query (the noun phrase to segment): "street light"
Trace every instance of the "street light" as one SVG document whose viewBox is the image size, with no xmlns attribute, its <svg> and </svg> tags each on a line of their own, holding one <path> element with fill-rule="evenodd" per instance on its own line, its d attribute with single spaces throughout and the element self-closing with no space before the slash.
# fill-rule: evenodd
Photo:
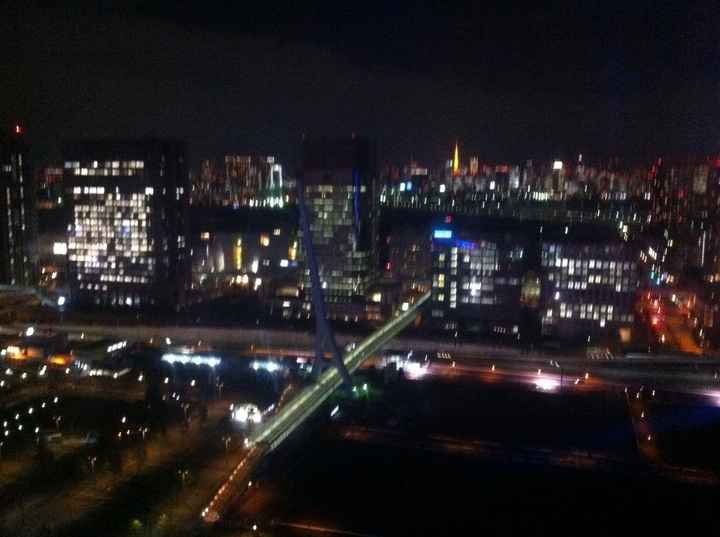
<svg viewBox="0 0 720 537">
<path fill-rule="evenodd" d="M 562 367 L 557 360 L 553 360 L 555 361 L 551 361 L 551 365 L 552 365 L 560 370 L 560 389 L 562 389 L 563 385 L 564 375 L 564 371 Z"/>
</svg>

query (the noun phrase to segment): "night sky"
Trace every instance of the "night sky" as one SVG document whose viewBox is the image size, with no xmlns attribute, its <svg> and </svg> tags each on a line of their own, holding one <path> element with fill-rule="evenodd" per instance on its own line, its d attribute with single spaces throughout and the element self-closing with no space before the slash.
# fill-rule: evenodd
<svg viewBox="0 0 720 537">
<path fill-rule="evenodd" d="M 296 159 L 301 135 L 347 135 L 353 132 L 377 138 L 383 158 L 403 162 L 413 156 L 428 164 L 449 156 L 450 145 L 458 138 L 464 151 L 488 160 L 567 157 L 581 151 L 589 159 L 613 155 L 644 158 L 664 154 L 694 154 L 720 151 L 720 11 L 716 2 L 598 1 L 538 3 L 531 8 L 514 2 L 321 2 L 299 12 L 304 2 L 78 2 L 61 9 L 29 0 L 0 3 L 0 125 L 23 122 L 37 160 L 55 157 L 62 139 L 96 137 L 174 136 L 187 140 L 193 161 L 230 152 L 276 153 L 292 167 Z"/>
</svg>

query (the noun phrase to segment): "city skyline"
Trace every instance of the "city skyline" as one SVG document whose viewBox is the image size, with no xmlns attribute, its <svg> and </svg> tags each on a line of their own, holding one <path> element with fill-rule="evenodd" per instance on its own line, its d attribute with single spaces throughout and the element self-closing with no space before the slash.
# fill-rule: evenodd
<svg viewBox="0 0 720 537">
<path fill-rule="evenodd" d="M 688 535 L 713 533 L 720 480 L 720 43 L 718 2 L 595 1 L 538 3 L 422 0 L 286 3 L 173 0 L 80 0 L 56 4 L 42 0 L 0 1 L 0 353 L 0 536 L 61 537 L 77 535 L 183 537 L 338 535 L 374 536 L 654 534 L 680 523 Z"/>
</svg>

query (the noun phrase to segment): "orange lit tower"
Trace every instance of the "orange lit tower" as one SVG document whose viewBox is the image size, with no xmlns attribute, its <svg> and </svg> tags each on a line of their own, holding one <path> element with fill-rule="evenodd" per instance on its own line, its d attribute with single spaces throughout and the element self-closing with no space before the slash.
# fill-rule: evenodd
<svg viewBox="0 0 720 537">
<path fill-rule="evenodd" d="M 452 167 L 453 175 L 455 176 L 459 175 L 460 171 L 460 167 L 459 148 L 457 140 L 454 149 Z"/>
</svg>

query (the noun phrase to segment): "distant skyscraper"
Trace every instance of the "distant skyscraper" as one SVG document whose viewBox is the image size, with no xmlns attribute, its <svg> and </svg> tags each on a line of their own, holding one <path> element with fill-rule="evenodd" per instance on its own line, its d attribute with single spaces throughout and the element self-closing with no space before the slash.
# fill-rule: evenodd
<svg viewBox="0 0 720 537">
<path fill-rule="evenodd" d="M 479 172 L 479 161 L 478 157 L 474 156 L 476 157 L 471 157 L 470 162 L 470 167 L 469 171 L 470 175 L 475 176 L 477 176 Z"/>
<path fill-rule="evenodd" d="M 23 134 L 21 127 L 17 126 L 13 135 L 0 140 L 0 284 L 26 286 L 35 284 L 35 255 L 30 252 L 34 249 L 35 219 L 34 195 L 27 155 L 27 148 L 22 138 Z"/>
<path fill-rule="evenodd" d="M 106 306 L 146 307 L 151 306 L 176 307 L 184 301 L 184 292 L 189 280 L 189 258 L 186 246 L 186 218 L 189 184 L 184 144 L 174 141 L 149 139 L 134 141 L 96 141 L 68 144 L 64 150 L 64 182 L 68 191 L 70 218 L 68 229 L 68 246 L 69 278 L 74 301 Z"/>
<path fill-rule="evenodd" d="M 374 213 L 375 157 L 373 144 L 365 139 L 355 138 L 329 141 L 322 139 L 303 142 L 303 162 L 305 197 L 310 219 L 310 227 L 326 301 L 331 304 L 328 314 L 337 316 L 336 312 L 343 308 L 333 308 L 332 303 L 347 303 L 365 295 L 370 278 L 374 251 L 375 223 Z M 309 287 L 309 278 L 306 274 L 305 285 Z"/>
<path fill-rule="evenodd" d="M 286 203 L 284 196 L 284 182 L 282 165 L 277 162 L 274 156 L 226 155 L 225 160 L 225 186 L 226 192 L 235 204 L 246 206 L 269 207 L 283 207 Z"/>
<path fill-rule="evenodd" d="M 63 169 L 61 165 L 48 165 L 41 168 L 36 176 L 35 189 L 37 193 L 37 203 L 39 208 L 46 209 L 50 209 L 58 207 L 63 204 L 63 185 L 62 181 L 63 175 Z"/>
</svg>

